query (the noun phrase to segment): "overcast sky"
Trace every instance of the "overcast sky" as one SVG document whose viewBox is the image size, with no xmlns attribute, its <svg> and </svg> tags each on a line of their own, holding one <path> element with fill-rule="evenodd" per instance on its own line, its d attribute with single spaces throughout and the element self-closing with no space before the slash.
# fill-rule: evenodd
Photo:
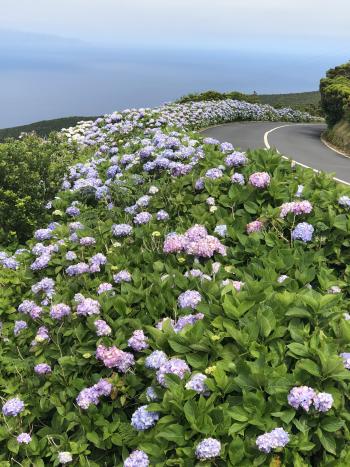
<svg viewBox="0 0 350 467">
<path fill-rule="evenodd" d="M 104 46 L 156 46 L 160 47 L 179 46 L 189 48 L 259 48 L 268 46 L 274 49 L 284 49 L 298 53 L 305 53 L 305 46 L 311 51 L 320 53 L 332 51 L 339 53 L 349 50 L 350 36 L 349 20 L 350 16 L 350 0 L 150 0 L 1 0 L 0 21 L 0 28 L 50 34 L 69 38 L 73 38 Z"/>
</svg>

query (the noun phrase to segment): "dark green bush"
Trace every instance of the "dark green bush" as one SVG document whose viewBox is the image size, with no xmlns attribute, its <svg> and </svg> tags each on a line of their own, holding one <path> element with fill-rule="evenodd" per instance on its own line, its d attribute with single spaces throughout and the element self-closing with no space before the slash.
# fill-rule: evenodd
<svg viewBox="0 0 350 467">
<path fill-rule="evenodd" d="M 252 103 L 257 103 L 258 99 L 256 95 L 249 95 L 235 91 L 226 93 L 222 93 L 217 91 L 209 90 L 201 93 L 191 93 L 180 98 L 177 102 L 180 103 L 194 102 L 203 101 L 213 101 L 229 99 L 244 101 Z"/>
<path fill-rule="evenodd" d="M 35 135 L 28 135 L 19 140 L 8 140 L 0 146 L 0 217 L 1 221 L 0 228 L 0 243 L 5 244 L 15 240 L 23 242 L 30 238 L 34 230 L 43 223 L 46 213 L 45 205 L 54 197 L 60 187 L 64 173 L 76 156 L 74 148 L 66 146 L 57 134 L 52 134 L 46 141 Z"/>
<path fill-rule="evenodd" d="M 321 104 L 327 122 L 330 128 L 344 118 L 349 119 L 350 97 L 350 62 L 347 63 L 329 70 L 326 74 L 326 78 L 322 79 L 320 83 L 321 100 Z"/>
</svg>

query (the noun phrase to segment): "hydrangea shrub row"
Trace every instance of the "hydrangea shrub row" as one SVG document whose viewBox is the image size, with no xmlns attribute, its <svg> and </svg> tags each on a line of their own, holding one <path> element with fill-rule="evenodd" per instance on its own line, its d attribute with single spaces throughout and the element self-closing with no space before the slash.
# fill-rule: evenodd
<svg viewBox="0 0 350 467">
<path fill-rule="evenodd" d="M 256 107 L 228 102 L 194 106 L 167 106 L 161 110 L 131 110 L 114 114 L 63 133 L 62 139 L 76 140 L 90 158 L 73 166 L 63 181 L 62 192 L 47 206 L 53 221 L 39 229 L 26 247 L 14 253 L 0 252 L 1 311 L 1 394 L 0 467 L 61 465 L 137 467 L 150 466 L 315 466 L 347 465 L 349 461 L 349 394 L 350 316 L 348 308 L 350 203 L 350 191 L 324 175 L 296 167 L 273 152 L 260 150 L 244 154 L 227 143 L 201 137 L 190 129 L 226 119 L 226 113 L 238 108 L 243 118 L 256 118 Z"/>
</svg>

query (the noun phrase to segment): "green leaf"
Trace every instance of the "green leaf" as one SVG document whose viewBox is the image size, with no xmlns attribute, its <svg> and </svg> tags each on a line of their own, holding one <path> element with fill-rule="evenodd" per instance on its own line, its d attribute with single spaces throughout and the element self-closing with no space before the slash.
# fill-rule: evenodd
<svg viewBox="0 0 350 467">
<path fill-rule="evenodd" d="M 156 435 L 156 439 L 164 439 L 168 441 L 171 441 L 180 446 L 182 446 L 186 443 L 184 438 L 185 436 L 185 431 L 184 427 L 178 424 L 173 424 L 161 429 L 163 430 L 160 433 Z"/>
<path fill-rule="evenodd" d="M 331 453 L 332 454 L 336 455 L 336 444 L 335 440 L 333 436 L 323 432 L 321 429 L 317 429 L 317 435 L 322 445 L 326 451 Z"/>
<path fill-rule="evenodd" d="M 329 432 L 335 432 L 342 428 L 344 425 L 344 421 L 336 417 L 328 417 L 324 419 L 323 419 L 320 426 L 321 426 L 322 430 Z"/>
</svg>

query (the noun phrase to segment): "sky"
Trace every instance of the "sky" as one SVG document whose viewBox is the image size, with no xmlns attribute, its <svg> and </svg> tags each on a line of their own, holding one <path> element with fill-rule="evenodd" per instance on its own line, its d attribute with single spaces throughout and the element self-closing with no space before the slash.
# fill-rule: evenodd
<svg viewBox="0 0 350 467">
<path fill-rule="evenodd" d="M 1 0 L 0 20 L 0 99 L 2 110 L 0 114 L 0 126 L 26 123 L 34 120 L 73 114 L 96 114 L 127 106 L 156 105 L 191 91 L 199 91 L 206 88 L 266 92 L 287 92 L 317 89 L 319 79 L 328 67 L 350 60 L 350 4 L 348 0 L 161 0 Z"/>
</svg>

